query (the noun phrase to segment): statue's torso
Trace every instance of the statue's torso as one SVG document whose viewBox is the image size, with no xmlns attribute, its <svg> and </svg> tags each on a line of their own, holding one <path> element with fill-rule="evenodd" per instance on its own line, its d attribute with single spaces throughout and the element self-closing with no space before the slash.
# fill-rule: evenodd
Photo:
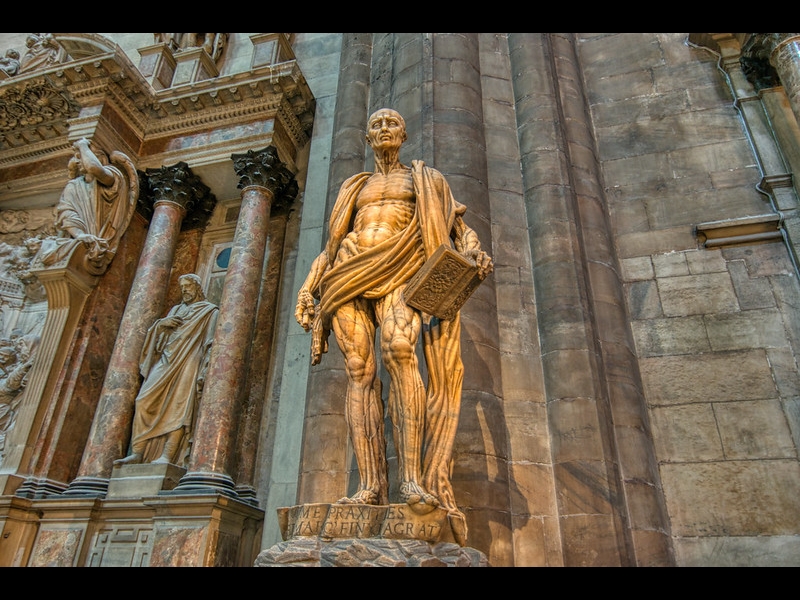
<svg viewBox="0 0 800 600">
<path fill-rule="evenodd" d="M 370 248 L 382 242 L 409 225 L 413 216 L 416 202 L 411 174 L 408 169 L 392 170 L 389 174 L 374 173 L 359 192 L 356 201 L 356 212 L 353 229 L 349 237 L 353 238 L 358 247 L 362 249 Z"/>
</svg>

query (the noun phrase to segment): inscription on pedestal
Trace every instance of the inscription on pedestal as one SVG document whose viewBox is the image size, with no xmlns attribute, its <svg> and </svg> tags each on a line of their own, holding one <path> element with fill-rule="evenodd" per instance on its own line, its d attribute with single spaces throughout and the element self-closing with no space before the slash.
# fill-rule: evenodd
<svg viewBox="0 0 800 600">
<path fill-rule="evenodd" d="M 382 523 L 387 512 L 387 507 L 358 504 L 351 505 L 341 504 L 335 504 L 331 506 L 321 534 L 322 538 L 362 538 L 377 537 L 380 533 Z"/>
<path fill-rule="evenodd" d="M 278 508 L 279 523 L 282 536 L 284 540 L 296 537 L 312 537 L 319 536 L 321 532 L 327 516 L 331 504 L 307 504 L 286 508 Z"/>
<path fill-rule="evenodd" d="M 447 521 L 447 511 L 439 508 L 425 514 L 416 513 L 406 504 L 376 505 L 354 504 L 307 504 L 277 509 L 282 538 L 287 540 L 297 537 L 318 537 L 324 539 L 363 538 L 404 539 L 421 540 L 431 542 L 439 541 Z"/>
</svg>

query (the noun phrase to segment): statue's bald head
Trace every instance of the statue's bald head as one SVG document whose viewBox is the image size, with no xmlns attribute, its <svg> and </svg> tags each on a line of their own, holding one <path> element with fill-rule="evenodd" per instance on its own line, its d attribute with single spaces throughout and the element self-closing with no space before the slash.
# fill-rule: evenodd
<svg viewBox="0 0 800 600">
<path fill-rule="evenodd" d="M 366 141 L 377 151 L 380 147 L 382 152 L 388 148 L 392 148 L 398 149 L 407 138 L 406 126 L 403 117 L 395 110 L 386 108 L 382 108 L 374 112 L 369 118 L 366 135 Z M 390 136 L 385 135 L 386 131 L 392 132 Z"/>
<path fill-rule="evenodd" d="M 376 120 L 386 117 L 391 117 L 397 120 L 405 131 L 406 125 L 404 119 L 400 113 L 395 110 L 387 108 L 382 108 L 375 111 L 368 119 L 368 123 L 371 123 Z"/>
</svg>

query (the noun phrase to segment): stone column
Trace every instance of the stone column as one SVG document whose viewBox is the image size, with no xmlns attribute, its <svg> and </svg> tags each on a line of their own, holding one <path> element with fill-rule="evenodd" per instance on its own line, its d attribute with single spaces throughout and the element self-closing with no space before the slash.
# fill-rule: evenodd
<svg viewBox="0 0 800 600">
<path fill-rule="evenodd" d="M 800 34 L 792 33 L 774 34 L 778 36 L 770 55 L 770 62 L 778 74 L 787 95 L 796 118 L 800 123 Z"/>
<path fill-rule="evenodd" d="M 274 145 L 265 149 L 232 156 L 235 171 L 240 178 L 239 187 L 242 191 L 242 201 L 228 269 L 225 279 L 203 396 L 200 404 L 194 442 L 187 472 L 172 492 L 176 494 L 217 493 L 237 497 L 236 487 L 230 473 L 235 472 L 235 451 L 242 406 L 246 390 L 247 368 L 253 335 L 260 282 L 264 261 L 271 206 L 274 201 L 294 198 L 298 187 L 292 173 L 281 163 Z"/>
<path fill-rule="evenodd" d="M 147 329 L 163 313 L 173 259 L 182 223 L 188 212 L 198 207 L 210 214 L 215 201 L 208 188 L 193 174 L 185 163 L 181 162 L 174 166 L 147 170 L 146 175 L 153 204 L 153 213 L 148 233 L 124 312 L 87 445 L 85 449 L 77 476 L 63 495 L 104 496 L 107 491 L 114 460 L 125 456 L 130 438 L 136 396 L 140 386 L 139 361 Z"/>
<path fill-rule="evenodd" d="M 301 421 L 287 422 L 288 415 L 298 414 L 288 402 L 280 402 L 278 409 L 278 426 L 274 447 L 284 454 L 291 453 L 300 463 L 298 485 L 271 485 L 269 507 L 292 506 L 296 487 L 301 502 L 318 502 L 324 498 L 337 499 L 347 492 L 351 458 L 347 450 L 348 431 L 343 402 L 334 401 L 346 395 L 346 381 L 343 356 L 331 337 L 329 352 L 322 364 L 309 370 L 306 407 L 299 414 Z M 341 183 L 353 174 L 364 170 L 366 152 L 365 127 L 369 114 L 368 109 L 372 52 L 372 34 L 358 33 L 343 33 L 336 106 L 333 112 L 332 137 L 337 143 L 331 150 L 326 207 L 320 206 L 313 215 L 309 213 L 308 199 L 304 202 L 303 227 L 310 228 L 319 219 L 318 228 L 324 239 L 328 230 L 324 215 L 329 214 L 335 202 Z M 299 280 L 295 289 L 300 287 L 312 262 L 326 242 L 321 238 L 318 243 L 314 240 L 315 252 L 302 263 L 298 262 Z M 276 463 L 272 468 L 280 471 L 272 477 L 272 483 L 292 481 L 292 475 L 284 465 Z M 302 328 L 292 320 L 290 330 L 303 332 Z M 310 347 L 310 335 L 305 333 L 303 344 Z M 336 451 L 331 450 L 332 439 L 337 439 Z M 275 528 L 273 540 L 278 541 L 280 536 Z M 265 529 L 274 527 L 274 523 L 266 522 Z M 302 367 L 307 368 L 311 365 L 308 359 Z M 282 500 L 273 500 L 279 493 Z"/>
<path fill-rule="evenodd" d="M 508 35 L 518 122 L 526 125 L 520 128 L 520 152 L 529 223 L 538 327 L 540 334 L 549 434 L 553 441 L 551 454 L 564 565 L 620 566 L 649 564 L 672 565 L 665 509 L 661 503 L 659 478 L 639 373 L 608 219 L 607 206 L 577 53 L 574 33 L 513 33 Z"/>
</svg>

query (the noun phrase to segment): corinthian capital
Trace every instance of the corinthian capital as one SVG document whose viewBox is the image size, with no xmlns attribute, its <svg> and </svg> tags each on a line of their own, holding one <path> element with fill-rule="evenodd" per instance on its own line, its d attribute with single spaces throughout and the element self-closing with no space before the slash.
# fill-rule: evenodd
<svg viewBox="0 0 800 600">
<path fill-rule="evenodd" d="M 293 174 L 279 159 L 277 149 L 273 146 L 269 146 L 261 150 L 255 151 L 250 150 L 244 154 L 235 154 L 231 156 L 235 170 L 240 179 L 238 188 L 243 189 L 249 186 L 259 186 L 270 190 L 274 197 L 274 201 L 283 204 L 291 203 L 297 195 L 298 187 Z"/>
<path fill-rule="evenodd" d="M 180 162 L 175 165 L 148 169 L 140 176 L 143 181 L 142 189 L 147 191 L 145 200 L 140 203 L 140 209 L 150 216 L 155 206 L 162 202 L 168 202 L 179 206 L 185 212 L 184 223 L 184 228 L 203 223 L 209 218 L 216 202 L 214 195 L 198 176 L 194 174 L 185 162 Z"/>
</svg>

